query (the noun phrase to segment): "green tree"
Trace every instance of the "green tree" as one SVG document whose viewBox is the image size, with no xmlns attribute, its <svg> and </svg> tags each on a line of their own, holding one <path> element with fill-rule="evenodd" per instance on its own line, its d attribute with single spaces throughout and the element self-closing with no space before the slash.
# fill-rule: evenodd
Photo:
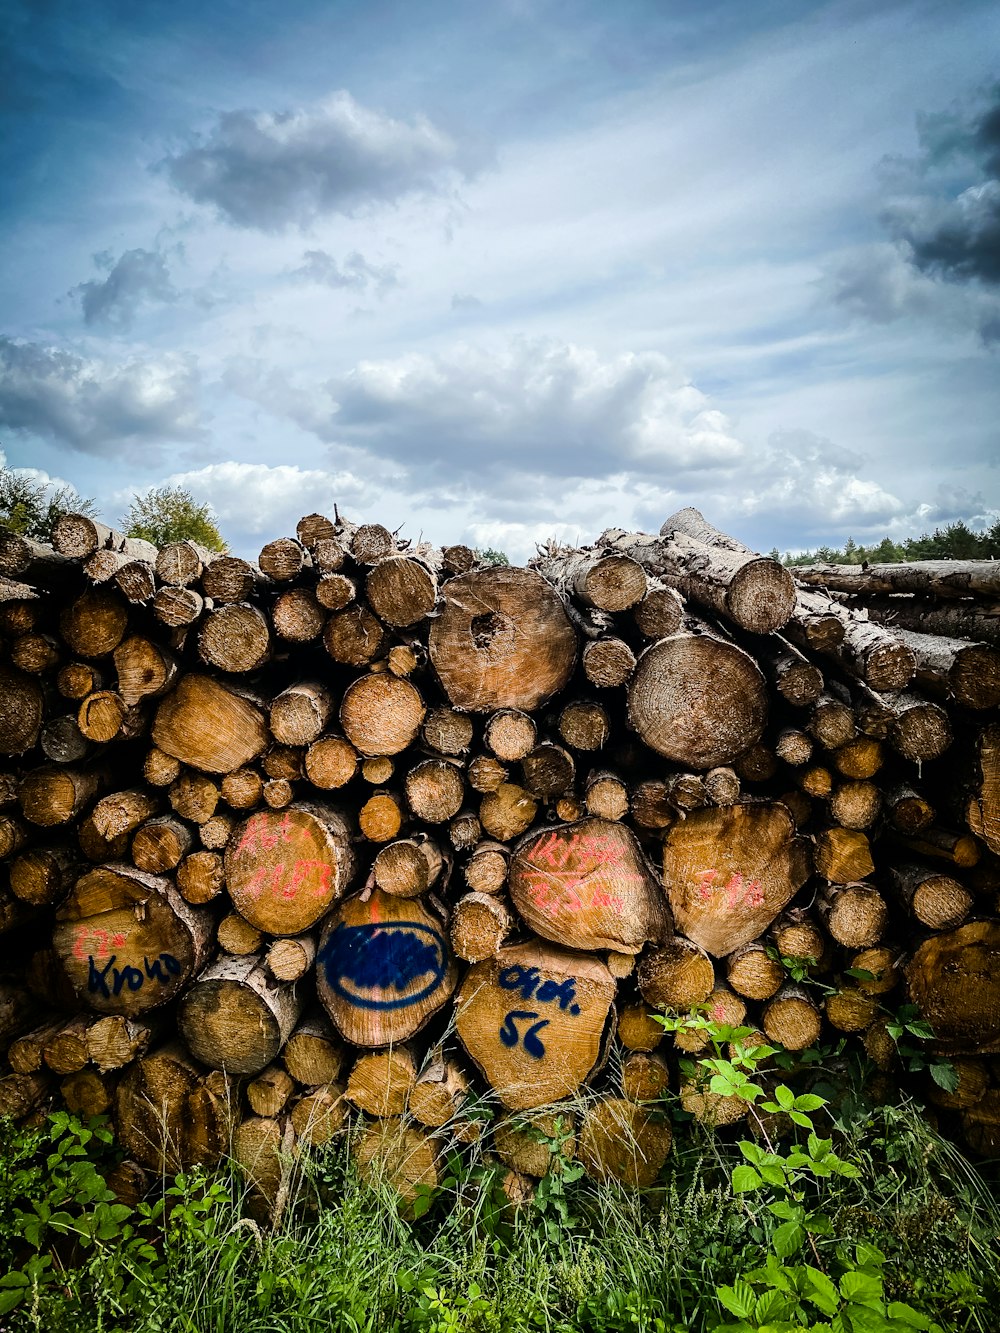
<svg viewBox="0 0 1000 1333">
<path fill-rule="evenodd" d="M 503 566 L 507 566 L 511 563 L 508 557 L 503 551 L 496 549 L 487 547 L 487 548 L 476 549 L 475 553 L 481 563 L 489 565 Z"/>
<path fill-rule="evenodd" d="M 53 487 L 22 472 L 0 465 L 0 525 L 20 535 L 50 544 L 54 522 L 59 515 L 67 512 L 80 513 L 96 518 L 98 512 L 95 501 L 80 496 L 73 487 L 67 485 Z"/>
<path fill-rule="evenodd" d="M 208 504 L 198 504 L 188 490 L 178 486 L 163 486 L 135 496 L 127 513 L 121 521 L 127 536 L 141 538 L 161 547 L 171 542 L 186 540 L 194 541 L 213 552 L 224 552 L 228 547 L 218 528 Z"/>
</svg>

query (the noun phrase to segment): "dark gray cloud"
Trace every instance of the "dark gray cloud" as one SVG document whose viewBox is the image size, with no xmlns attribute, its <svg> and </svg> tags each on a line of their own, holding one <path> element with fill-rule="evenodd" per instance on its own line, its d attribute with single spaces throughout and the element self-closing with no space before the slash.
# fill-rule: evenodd
<svg viewBox="0 0 1000 1333">
<path fill-rule="evenodd" d="M 915 165 L 924 181 L 924 189 L 890 201 L 883 213 L 883 221 L 893 238 L 905 246 L 911 262 L 921 272 L 960 284 L 975 281 L 991 286 L 1000 286 L 1000 83 L 989 91 L 986 105 L 966 117 L 955 111 L 923 119 L 920 126 L 922 155 Z M 955 166 L 963 164 L 977 176 L 956 194 L 953 187 Z"/>
<path fill-rule="evenodd" d="M 302 265 L 291 271 L 290 276 L 300 281 L 314 283 L 336 289 L 359 291 L 373 289 L 380 295 L 399 285 L 398 268 L 394 265 L 379 266 L 370 264 L 359 252 L 351 252 L 340 266 L 329 253 L 318 249 L 304 251 Z"/>
<path fill-rule="evenodd" d="M 153 302 L 171 302 L 178 299 L 164 255 L 137 247 L 124 252 L 116 261 L 109 251 L 94 256 L 95 265 L 106 272 L 107 277 L 81 283 L 72 289 L 70 295 L 79 298 L 85 323 L 120 330 L 129 330 L 140 307 Z"/>
<path fill-rule="evenodd" d="M 194 201 L 214 206 L 225 219 L 236 226 L 274 232 L 293 226 L 306 227 L 318 217 L 333 213 L 353 215 L 374 204 L 392 203 L 411 193 L 443 191 L 459 172 L 468 172 L 475 164 L 460 146 L 422 115 L 405 122 L 362 106 L 345 90 L 309 107 L 276 113 L 241 109 L 224 113 L 203 141 L 167 159 L 164 166 L 172 185 Z"/>
<path fill-rule="evenodd" d="M 169 442 L 204 439 L 197 369 L 191 358 L 171 356 L 155 361 L 134 358 L 122 364 L 106 364 L 60 348 L 0 337 L 0 427 L 32 435 L 94 455 L 113 457 L 132 447 L 145 449 Z"/>
</svg>

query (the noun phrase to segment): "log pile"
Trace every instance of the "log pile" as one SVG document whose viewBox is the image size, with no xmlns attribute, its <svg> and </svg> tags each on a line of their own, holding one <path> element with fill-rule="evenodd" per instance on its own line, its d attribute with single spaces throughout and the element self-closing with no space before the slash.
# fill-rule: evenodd
<svg viewBox="0 0 1000 1333">
<path fill-rule="evenodd" d="M 807 570 L 801 582 L 684 509 L 653 535 L 609 529 L 587 550 L 543 549 L 528 568 L 480 565 L 469 548 L 413 545 L 380 526 L 310 515 L 251 562 L 181 542 L 157 550 L 74 514 L 58 520 L 52 549 L 0 532 L 0 856 L 1 1113 L 26 1117 L 60 1098 L 74 1112 L 111 1114 L 128 1156 L 120 1188 L 136 1191 L 145 1173 L 210 1161 L 232 1150 L 273 1207 L 292 1148 L 320 1144 L 352 1124 L 359 1171 L 391 1180 L 406 1199 L 438 1181 L 444 1142 L 477 1140 L 485 1123 L 469 1109 L 486 1098 L 497 1108 L 488 1149 L 506 1166 L 509 1197 L 522 1200 L 558 1157 L 577 1154 L 590 1173 L 638 1187 L 654 1180 L 671 1148 L 669 1122 L 656 1105 L 668 1088 L 695 1117 L 723 1126 L 747 1109 L 680 1077 L 676 1058 L 699 1050 L 700 1033 L 665 1038 L 654 1012 L 698 1008 L 798 1052 L 831 1035 L 858 1041 L 887 1075 L 899 1069 L 885 1013 L 908 1000 L 919 1005 L 958 1072 L 957 1089 L 927 1091 L 978 1152 L 1000 1144 L 1000 646 L 983 632 L 997 588 L 994 566 L 903 566 L 844 576 Z"/>
</svg>

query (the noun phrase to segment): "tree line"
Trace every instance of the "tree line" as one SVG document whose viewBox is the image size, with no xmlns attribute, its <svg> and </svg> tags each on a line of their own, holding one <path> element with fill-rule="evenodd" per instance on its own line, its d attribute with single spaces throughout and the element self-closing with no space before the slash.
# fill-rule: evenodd
<svg viewBox="0 0 1000 1333">
<path fill-rule="evenodd" d="M 886 536 L 877 544 L 858 544 L 850 536 L 841 549 L 825 545 L 793 555 L 789 552 L 782 556 L 776 548 L 770 552 L 771 556 L 782 561 L 788 568 L 819 563 L 838 564 L 890 563 L 934 559 L 1000 559 L 1000 518 L 985 530 L 979 533 L 960 520 L 916 537 L 908 537 L 899 543 Z"/>
</svg>

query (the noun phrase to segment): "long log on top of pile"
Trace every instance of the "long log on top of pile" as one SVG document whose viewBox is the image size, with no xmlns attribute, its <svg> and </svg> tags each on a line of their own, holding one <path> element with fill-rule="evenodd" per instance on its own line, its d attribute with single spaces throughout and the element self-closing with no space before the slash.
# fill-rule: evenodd
<svg viewBox="0 0 1000 1333">
<path fill-rule="evenodd" d="M 681 1078 L 676 1059 L 701 1049 L 699 1032 L 665 1038 L 656 1011 L 697 1009 L 800 1051 L 828 1032 L 859 1043 L 882 1070 L 900 1069 L 884 1018 L 906 995 L 925 1011 L 960 1080 L 956 1092 L 923 1088 L 977 1153 L 1000 1148 L 996 1054 L 1000 1051 L 1000 674 L 997 650 L 978 629 L 995 609 L 989 578 L 944 570 L 876 586 L 879 604 L 921 602 L 919 631 L 903 630 L 827 579 L 799 587 L 784 568 L 682 509 L 652 535 L 611 528 L 582 550 L 547 545 L 528 568 L 483 566 L 469 547 L 413 545 L 381 525 L 311 514 L 251 560 L 175 542 L 157 551 L 77 514 L 59 519 L 54 549 L 0 532 L 0 1049 L 0 1112 L 32 1116 L 58 1101 L 82 1114 L 110 1112 L 128 1154 L 120 1189 L 137 1191 L 146 1174 L 234 1154 L 266 1209 L 277 1207 L 288 1153 L 356 1128 L 360 1174 L 387 1174 L 407 1200 L 440 1178 L 444 1142 L 474 1143 L 484 1130 L 468 1099 L 492 1099 L 498 1115 L 491 1142 L 521 1198 L 551 1161 L 520 1123 L 526 1114 L 548 1134 L 561 1123 L 589 1173 L 637 1188 L 653 1182 L 671 1146 L 657 1099 L 675 1089 L 688 1112 L 720 1129 L 746 1110 Z M 944 614 L 948 633 L 926 633 Z"/>
</svg>

